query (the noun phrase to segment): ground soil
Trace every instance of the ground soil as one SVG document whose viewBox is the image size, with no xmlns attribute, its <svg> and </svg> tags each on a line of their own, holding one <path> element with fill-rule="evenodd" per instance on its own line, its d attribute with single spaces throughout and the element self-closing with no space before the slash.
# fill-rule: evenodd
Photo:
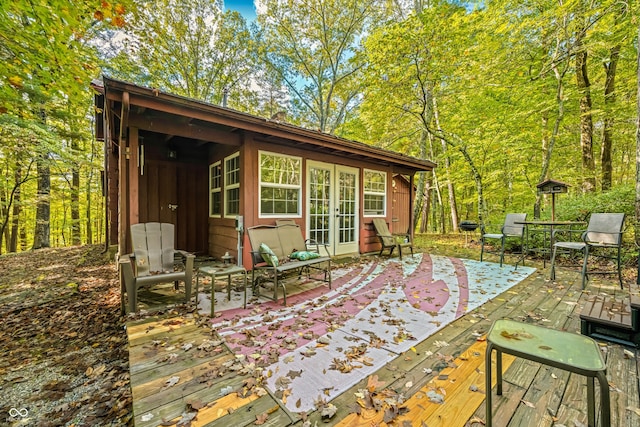
<svg viewBox="0 0 640 427">
<path fill-rule="evenodd" d="M 66 248 L 46 249 L 0 256 L 0 345 L 0 425 L 21 426 L 92 426 L 127 425 L 131 423 L 131 393 L 129 381 L 127 340 L 123 319 L 120 315 L 120 300 L 115 263 L 110 262 L 100 246 L 79 246 Z"/>
</svg>

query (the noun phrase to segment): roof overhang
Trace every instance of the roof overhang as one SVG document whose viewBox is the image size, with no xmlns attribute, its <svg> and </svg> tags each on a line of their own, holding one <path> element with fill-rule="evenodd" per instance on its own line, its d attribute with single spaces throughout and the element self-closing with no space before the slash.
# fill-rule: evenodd
<svg viewBox="0 0 640 427">
<path fill-rule="evenodd" d="M 437 166 L 431 161 L 418 159 L 396 152 L 379 148 L 355 141 L 341 138 L 325 133 L 255 116 L 235 110 L 171 94 L 106 77 L 101 81 L 94 81 L 91 86 L 104 96 L 106 108 L 130 126 L 138 127 L 139 129 L 180 136 L 204 142 L 222 142 L 233 145 L 240 145 L 242 140 L 242 132 L 253 132 L 266 141 L 277 144 L 294 145 L 298 148 L 309 149 L 346 157 L 362 159 L 412 172 L 429 171 Z"/>
</svg>

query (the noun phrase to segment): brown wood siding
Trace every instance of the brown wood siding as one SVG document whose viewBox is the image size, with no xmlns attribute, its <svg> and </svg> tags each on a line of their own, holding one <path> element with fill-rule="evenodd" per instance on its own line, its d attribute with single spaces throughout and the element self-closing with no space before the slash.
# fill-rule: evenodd
<svg viewBox="0 0 640 427">
<path fill-rule="evenodd" d="M 394 233 L 408 233 L 410 226 L 410 190 L 409 183 L 402 177 L 397 176 L 392 178 L 396 185 L 392 187 L 392 210 L 390 230 Z"/>
<path fill-rule="evenodd" d="M 237 250 L 238 234 L 235 228 L 235 221 L 231 222 L 231 221 L 218 218 L 209 218 L 209 240 L 208 251 L 209 255 L 219 260 L 225 253 L 227 251 L 237 259 Z"/>
<path fill-rule="evenodd" d="M 144 162 L 144 170 L 141 175 L 137 159 L 130 163 L 138 175 L 139 189 L 138 222 L 166 222 L 174 224 L 176 231 L 175 242 L 176 248 L 200 254 L 206 253 L 207 249 L 208 179 L 208 168 L 205 159 L 198 162 L 192 160 L 198 157 L 198 153 L 188 153 L 189 147 L 182 147 L 178 160 L 167 160 L 166 153 L 168 148 L 163 144 L 159 144 L 151 139 L 147 139 L 144 144 L 145 155 Z M 178 206 L 172 210 L 169 205 Z"/>
<path fill-rule="evenodd" d="M 363 222 L 360 231 L 360 236 L 361 242 L 360 249 L 361 253 L 365 253 L 376 252 L 380 251 L 381 247 L 380 241 L 376 234 L 373 224 L 370 219 L 367 220 L 370 222 Z"/>
<path fill-rule="evenodd" d="M 176 243 L 179 248 L 184 248 L 189 251 L 198 254 L 206 254 L 207 248 L 208 180 L 208 170 L 206 165 L 181 164 L 177 171 L 177 201 L 179 214 L 177 218 L 177 228 L 181 231 L 176 237 Z"/>
</svg>

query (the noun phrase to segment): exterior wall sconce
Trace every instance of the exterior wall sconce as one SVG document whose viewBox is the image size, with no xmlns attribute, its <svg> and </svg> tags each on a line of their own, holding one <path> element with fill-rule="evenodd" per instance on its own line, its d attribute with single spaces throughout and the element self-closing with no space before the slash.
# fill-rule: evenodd
<svg viewBox="0 0 640 427">
<path fill-rule="evenodd" d="M 167 152 L 167 156 L 169 159 L 176 160 L 177 158 L 177 150 L 173 148 L 169 148 Z"/>
</svg>

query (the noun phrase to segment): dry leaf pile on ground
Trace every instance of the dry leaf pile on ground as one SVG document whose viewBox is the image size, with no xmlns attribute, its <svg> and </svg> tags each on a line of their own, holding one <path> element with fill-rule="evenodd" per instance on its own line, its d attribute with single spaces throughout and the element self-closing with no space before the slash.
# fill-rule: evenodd
<svg viewBox="0 0 640 427">
<path fill-rule="evenodd" d="M 108 262 L 102 246 L 78 246 L 66 248 L 47 249 L 0 256 L 0 269 L 2 276 L 0 283 L 0 400 L 0 425 L 21 426 L 95 426 L 126 425 L 131 423 L 131 393 L 129 381 L 127 339 L 119 309 L 119 293 L 115 263 Z"/>
</svg>

